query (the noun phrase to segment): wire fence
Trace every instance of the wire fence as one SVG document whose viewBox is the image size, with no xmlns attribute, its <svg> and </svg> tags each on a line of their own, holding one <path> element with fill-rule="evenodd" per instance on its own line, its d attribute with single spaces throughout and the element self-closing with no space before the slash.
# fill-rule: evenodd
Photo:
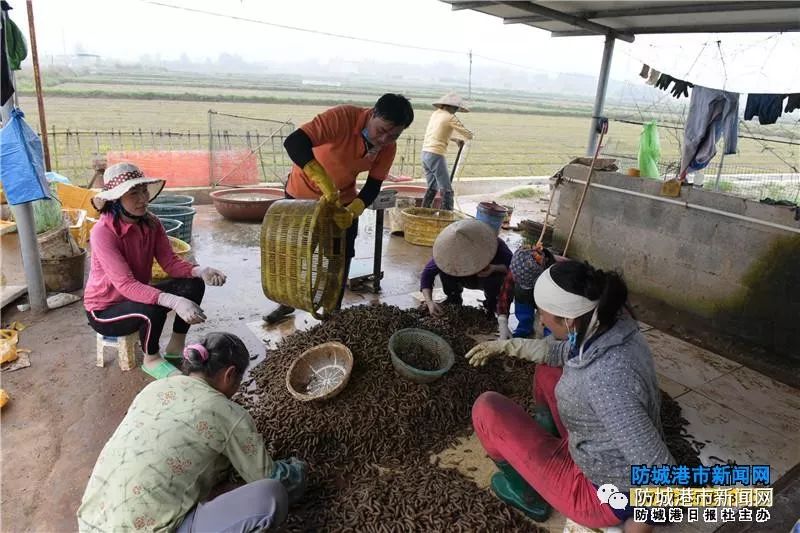
<svg viewBox="0 0 800 533">
<path fill-rule="evenodd" d="M 210 184 L 215 185 L 233 185 L 245 183 L 253 180 L 257 182 L 285 182 L 292 163 L 283 146 L 286 137 L 296 129 L 290 118 L 284 121 L 227 114 L 209 110 L 208 115 L 209 119 L 209 134 Z"/>
<path fill-rule="evenodd" d="M 185 172 L 193 173 L 194 185 L 226 185 L 231 186 L 284 181 L 292 164 L 283 147 L 284 140 L 296 127 L 291 119 L 280 120 L 231 115 L 210 110 L 208 114 L 208 130 L 204 132 L 165 130 L 132 130 L 110 129 L 106 131 L 58 130 L 54 126 L 49 132 L 53 168 L 80 185 L 88 185 L 96 173 L 97 161 L 112 163 L 121 157 L 138 157 L 144 160 L 159 155 L 165 173 L 175 172 L 179 160 L 193 162 Z M 703 183 L 704 188 L 757 200 L 768 199 L 800 202 L 800 144 L 790 142 L 742 136 L 739 140 L 740 155 L 721 157 L 721 150 L 704 172 L 689 176 L 689 180 Z M 568 146 L 565 140 L 549 144 L 547 148 L 537 148 L 535 143 L 517 144 L 513 141 L 477 140 L 465 149 L 456 176 L 469 177 L 547 176 L 552 174 L 573 158 L 582 154 L 574 141 Z M 404 135 L 399 141 L 391 175 L 423 179 L 420 157 L 422 138 L 417 135 Z M 603 156 L 616 158 L 622 172 L 638 167 L 636 130 L 610 138 L 603 150 Z M 681 135 L 678 127 L 661 126 L 662 160 L 659 165 L 661 180 L 678 174 Z M 615 130 L 639 128 L 636 123 L 617 125 Z M 447 161 L 452 164 L 456 153 L 452 149 Z M 544 131 L 542 140 L 548 139 L 554 133 Z M 552 148 L 563 144 L 562 150 Z"/>
</svg>

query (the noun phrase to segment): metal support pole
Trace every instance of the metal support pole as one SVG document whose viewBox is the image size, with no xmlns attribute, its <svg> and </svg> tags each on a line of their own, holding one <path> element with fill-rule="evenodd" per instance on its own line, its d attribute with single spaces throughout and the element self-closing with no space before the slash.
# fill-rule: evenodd
<svg viewBox="0 0 800 533">
<path fill-rule="evenodd" d="M 380 283 L 381 281 L 381 277 L 382 245 L 384 221 L 384 209 L 377 209 L 376 212 L 375 235 L 375 241 L 373 267 L 373 293 L 379 293 L 381 289 Z"/>
<path fill-rule="evenodd" d="M 47 312 L 46 294 L 37 237 L 36 236 L 32 202 L 11 206 L 17 227 L 23 264 L 31 310 L 37 314 Z M 0 110 L 3 125 L 7 124 L 10 117 L 10 113 L 14 106 L 13 99 L 10 98 Z M 44 129 L 44 136 L 46 139 L 47 133 Z M 5 38 L 1 31 L 0 38 Z"/>
<path fill-rule="evenodd" d="M 605 41 L 600 72 L 598 82 L 590 127 L 590 131 L 586 151 L 586 155 L 592 155 L 595 147 L 598 134 L 597 122 L 602 115 L 609 78 L 615 40 L 615 36 L 607 35 Z"/>
</svg>

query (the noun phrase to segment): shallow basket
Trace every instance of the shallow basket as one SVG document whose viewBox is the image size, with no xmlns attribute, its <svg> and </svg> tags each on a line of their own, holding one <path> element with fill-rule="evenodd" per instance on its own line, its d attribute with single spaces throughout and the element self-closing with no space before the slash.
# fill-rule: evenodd
<svg viewBox="0 0 800 533">
<path fill-rule="evenodd" d="M 335 342 L 327 342 L 311 348 L 300 355 L 292 364 L 286 374 L 286 383 L 287 389 L 292 396 L 300 401 L 323 400 L 332 398 L 340 393 L 348 383 L 353 367 L 353 357 L 351 351 L 341 343 Z"/>
<path fill-rule="evenodd" d="M 191 250 L 191 246 L 187 243 L 175 237 L 169 236 L 168 237 L 173 250 L 179 257 L 185 259 Z M 151 276 L 151 281 L 159 281 L 168 278 L 168 274 L 164 271 L 155 259 L 153 261 Z"/>
<path fill-rule="evenodd" d="M 332 218 L 334 207 L 324 201 L 302 200 L 279 200 L 272 204 L 264 217 L 261 234 L 261 272 L 262 288 L 266 297 L 275 302 L 308 311 L 316 318 L 320 319 L 334 310 L 343 286 L 346 248 L 346 231 L 338 228 Z"/>
<path fill-rule="evenodd" d="M 406 328 L 397 331 L 389 338 L 388 346 L 393 366 L 399 375 L 420 384 L 429 383 L 435 381 L 445 374 L 454 364 L 455 356 L 451 347 L 445 339 L 429 331 L 416 328 Z M 422 346 L 426 351 L 436 354 L 439 358 L 439 370 L 422 370 L 414 367 L 405 362 L 402 358 L 402 353 L 415 346 Z"/>
<path fill-rule="evenodd" d="M 402 211 L 404 237 L 406 241 L 412 244 L 431 247 L 441 231 L 450 224 L 454 222 L 466 218 L 462 214 L 454 211 L 442 210 L 427 208 L 409 207 Z"/>
</svg>

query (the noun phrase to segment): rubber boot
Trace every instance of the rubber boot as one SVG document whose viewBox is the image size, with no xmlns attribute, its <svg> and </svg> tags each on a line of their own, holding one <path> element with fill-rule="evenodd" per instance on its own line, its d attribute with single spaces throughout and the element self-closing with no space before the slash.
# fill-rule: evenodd
<svg viewBox="0 0 800 533">
<path fill-rule="evenodd" d="M 436 195 L 438 190 L 432 188 L 428 188 L 423 198 L 422 205 L 423 208 L 431 208 L 433 204 Z"/>
<path fill-rule="evenodd" d="M 454 192 L 451 190 L 447 191 L 442 191 L 442 210 L 452 211 L 454 208 Z"/>
<path fill-rule="evenodd" d="M 491 480 L 491 489 L 501 501 L 518 509 L 531 519 L 537 522 L 545 522 L 550 516 L 552 508 L 514 469 L 507 461 L 494 461 L 500 471 L 494 474 Z"/>
<path fill-rule="evenodd" d="M 536 405 L 534 408 L 534 413 L 533 417 L 535 422 L 541 427 L 553 436 L 561 438 L 561 436 L 558 430 L 551 412 L 547 405 Z"/>
<path fill-rule="evenodd" d="M 279 322 L 287 316 L 295 311 L 295 308 L 281 304 L 277 309 L 268 314 L 263 316 L 262 319 L 268 324 L 273 324 Z"/>
</svg>

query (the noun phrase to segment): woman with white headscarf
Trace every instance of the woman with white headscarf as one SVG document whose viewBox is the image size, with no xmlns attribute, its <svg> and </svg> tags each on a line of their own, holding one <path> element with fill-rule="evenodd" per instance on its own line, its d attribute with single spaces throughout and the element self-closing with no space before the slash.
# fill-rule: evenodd
<svg viewBox="0 0 800 533">
<path fill-rule="evenodd" d="M 617 273 L 598 270 L 585 263 L 568 261 L 554 264 L 540 275 L 534 287 L 534 298 L 543 323 L 554 335 L 545 339 L 519 339 L 492 341 L 479 344 L 466 355 L 471 365 L 481 366 L 493 356 L 504 355 L 538 363 L 534 380 L 535 414 L 532 419 L 521 406 L 496 392 L 486 392 L 475 401 L 472 414 L 475 431 L 490 458 L 494 460 L 500 470 L 492 479 L 492 489 L 500 499 L 524 512 L 534 520 L 545 521 L 550 513 L 550 506 L 582 525 L 594 528 L 625 525 L 625 531 L 648 530 L 649 525 L 633 522 L 631 507 L 600 501 L 597 488 L 611 483 L 622 495 L 630 492 L 630 465 L 669 465 L 675 462 L 663 438 L 660 416 L 660 394 L 651 352 L 634 319 L 627 312 L 627 286 Z"/>
</svg>

